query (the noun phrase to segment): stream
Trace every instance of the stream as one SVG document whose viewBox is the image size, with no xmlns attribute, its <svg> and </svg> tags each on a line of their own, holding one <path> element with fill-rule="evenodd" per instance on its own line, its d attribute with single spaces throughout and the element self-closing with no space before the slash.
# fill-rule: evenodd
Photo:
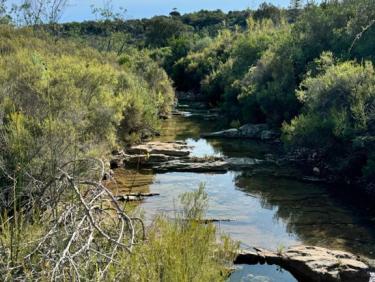
<svg viewBox="0 0 375 282">
<path fill-rule="evenodd" d="M 173 215 L 179 194 L 196 189 L 200 183 L 204 183 L 209 197 L 209 202 L 207 218 L 231 219 L 217 224 L 218 230 L 230 235 L 234 239 L 240 241 L 243 248 L 255 246 L 274 250 L 301 243 L 348 251 L 374 259 L 375 255 L 375 215 L 357 206 L 349 199 L 336 195 L 327 185 L 308 183 L 286 178 L 254 175 L 247 171 L 220 173 L 184 173 L 176 172 L 157 174 L 146 172 L 131 172 L 118 170 L 115 177 L 120 179 L 117 188 L 120 192 L 122 185 L 133 185 L 146 192 L 160 193 L 160 196 L 145 199 L 141 206 L 145 213 L 146 218 L 150 219 L 157 214 L 164 213 Z M 265 155 L 280 150 L 279 146 L 251 140 L 208 140 L 200 138 L 200 133 L 215 131 L 221 128 L 213 121 L 209 121 L 186 114 L 186 116 L 174 116 L 170 119 L 163 121 L 161 136 L 155 139 L 161 141 L 185 140 L 193 148 L 192 155 L 199 157 L 210 156 L 247 157 L 264 159 Z M 231 277 L 229 281 L 296 281 L 291 274 L 275 266 L 261 265 L 240 266 Z"/>
</svg>

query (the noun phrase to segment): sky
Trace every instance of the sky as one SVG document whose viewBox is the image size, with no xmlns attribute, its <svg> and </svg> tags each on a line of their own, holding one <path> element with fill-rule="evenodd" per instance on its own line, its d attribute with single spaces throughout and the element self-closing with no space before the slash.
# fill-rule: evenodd
<svg viewBox="0 0 375 282">
<path fill-rule="evenodd" d="M 237 10 L 242 10 L 248 8 L 256 8 L 266 0 L 112 0 L 113 7 L 124 7 L 127 11 L 125 15 L 126 19 L 147 18 L 157 15 L 167 15 L 173 8 L 177 8 L 180 13 L 184 13 L 196 11 L 203 9 L 211 10 L 220 9 L 224 11 Z M 91 5 L 98 7 L 102 7 L 105 0 L 69 0 L 69 4 L 60 20 L 64 22 L 71 21 L 80 21 L 92 19 L 95 19 L 91 12 Z M 287 7 L 291 0 L 268 0 L 266 1 L 280 7 Z M 22 0 L 8 0 L 9 4 L 18 3 Z"/>
</svg>

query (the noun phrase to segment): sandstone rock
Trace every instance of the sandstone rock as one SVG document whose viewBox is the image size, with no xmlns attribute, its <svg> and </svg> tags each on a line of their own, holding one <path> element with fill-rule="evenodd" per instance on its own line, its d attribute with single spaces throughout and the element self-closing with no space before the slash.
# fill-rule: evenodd
<svg viewBox="0 0 375 282">
<path fill-rule="evenodd" d="M 256 139 L 263 140 L 267 141 L 276 139 L 280 137 L 280 133 L 278 131 L 274 130 L 268 128 L 267 124 L 246 124 L 237 129 L 234 128 L 216 132 L 204 134 L 202 134 L 202 137 L 209 138 L 241 138 Z"/>
<path fill-rule="evenodd" d="M 172 171 L 183 172 L 226 172 L 228 169 L 228 163 L 224 161 L 217 160 L 202 162 L 191 160 L 173 160 L 161 164 L 161 165 L 153 167 L 155 171 L 164 172 Z"/>
<path fill-rule="evenodd" d="M 135 146 L 128 150 L 128 154 L 122 153 L 124 154 L 116 156 L 111 162 L 111 168 L 126 167 L 150 168 L 156 171 L 160 171 L 164 172 L 169 171 L 209 172 L 225 172 L 229 170 L 237 170 L 248 169 L 261 164 L 274 162 L 261 160 L 251 158 L 239 158 L 205 157 L 201 158 L 197 157 L 191 157 L 183 155 L 179 156 L 173 151 L 168 151 L 169 155 L 165 154 L 147 153 L 138 153 L 141 152 L 152 152 L 161 151 L 161 149 L 155 149 L 154 144 L 151 145 L 154 147 L 149 146 L 150 142 L 144 145 Z M 185 149 L 186 144 L 181 142 L 174 142 L 172 146 L 180 146 Z M 163 146 L 167 146 L 164 142 Z M 172 145 L 172 142 L 167 144 Z M 129 154 L 133 152 L 135 154 Z"/>
<path fill-rule="evenodd" d="M 240 252 L 235 261 L 236 264 L 242 264 L 246 263 L 251 264 L 261 263 L 276 264 L 289 271 L 298 279 L 302 281 L 312 281 L 321 282 L 326 281 L 339 282 L 368 282 L 370 278 L 370 267 L 358 257 L 350 253 L 342 251 L 331 250 L 319 247 L 301 245 L 292 247 L 283 252 L 279 253 L 257 248 L 251 251 Z"/>
<path fill-rule="evenodd" d="M 151 165 L 160 163 L 168 161 L 174 159 L 174 158 L 175 157 L 162 154 L 154 154 L 146 155 L 140 154 L 137 154 L 133 155 L 124 155 L 124 162 L 125 166 L 130 166 L 139 165 L 143 166 L 144 165 Z"/>
<path fill-rule="evenodd" d="M 178 171 L 201 172 L 225 172 L 229 170 L 239 170 L 251 168 L 260 164 L 262 164 L 266 161 L 250 158 L 233 158 L 225 159 L 218 157 L 208 158 L 196 158 L 195 157 L 191 158 L 177 159 L 154 165 L 153 168 L 157 171 Z"/>
<path fill-rule="evenodd" d="M 173 142 L 148 142 L 148 143 L 140 145 L 130 147 L 125 151 L 129 154 L 140 154 L 145 155 L 158 154 L 170 156 L 187 156 L 190 154 L 189 147 L 185 144 L 187 143 Z"/>
<path fill-rule="evenodd" d="M 238 170 L 252 168 L 257 165 L 262 164 L 267 161 L 250 158 L 231 158 L 225 159 L 221 157 L 208 157 L 201 158 L 193 157 L 189 157 L 190 151 L 186 142 L 180 141 L 174 142 L 149 142 L 141 145 L 133 146 L 125 151 L 127 153 L 121 152 L 121 155 L 116 155 L 111 162 L 111 168 L 125 167 L 150 168 L 156 171 L 166 172 L 167 171 L 178 171 L 201 172 L 225 172 L 229 170 Z"/>
</svg>

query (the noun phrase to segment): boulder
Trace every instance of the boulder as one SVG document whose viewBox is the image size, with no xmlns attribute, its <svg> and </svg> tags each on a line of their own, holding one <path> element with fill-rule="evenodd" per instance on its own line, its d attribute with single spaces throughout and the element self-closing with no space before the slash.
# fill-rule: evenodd
<svg viewBox="0 0 375 282">
<path fill-rule="evenodd" d="M 254 264 L 261 263 L 276 264 L 292 273 L 295 277 L 301 281 L 321 282 L 325 281 L 330 282 L 349 282 L 353 281 L 360 282 L 368 282 L 370 279 L 370 267 L 358 257 L 348 252 L 327 249 L 319 247 L 302 245 L 290 247 L 285 252 L 272 252 L 264 249 L 256 248 L 250 251 L 242 251 L 236 256 L 235 264 Z"/>
</svg>

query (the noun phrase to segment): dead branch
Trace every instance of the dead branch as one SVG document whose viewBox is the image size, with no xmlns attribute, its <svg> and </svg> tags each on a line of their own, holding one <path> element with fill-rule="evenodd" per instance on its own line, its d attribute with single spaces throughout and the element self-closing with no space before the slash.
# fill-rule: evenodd
<svg viewBox="0 0 375 282">
<path fill-rule="evenodd" d="M 369 30 L 375 23 L 375 20 L 371 20 L 369 24 L 367 26 L 363 27 L 362 26 L 362 31 L 356 35 L 351 45 L 349 50 L 349 54 L 351 53 L 356 43 L 362 38 L 363 34 Z"/>
<path fill-rule="evenodd" d="M 104 164 L 101 160 L 93 159 L 75 161 L 80 162 L 84 161 L 95 163 L 96 174 L 92 174 L 95 180 L 87 180 L 69 173 L 68 166 L 75 163 L 71 162 L 59 168 L 53 185 L 47 185 L 37 182 L 42 187 L 48 187 L 39 202 L 49 203 L 44 205 L 43 221 L 45 225 L 45 233 L 38 239 L 28 243 L 31 247 L 29 253 L 24 256 L 24 262 L 14 265 L 9 264 L 10 245 L 0 243 L 0 255 L 7 259 L 0 260 L 0 269 L 7 269 L 12 272 L 14 280 L 29 280 L 31 272 L 34 280 L 39 280 L 48 277 L 53 281 L 68 280 L 88 280 L 85 273 L 93 264 L 97 265 L 97 273 L 100 281 L 105 278 L 111 264 L 118 264 L 116 258 L 120 252 L 124 251 L 130 254 L 134 245 L 145 239 L 145 227 L 141 218 L 131 216 L 127 214 L 116 198 L 101 182 L 105 173 Z M 96 259 L 93 263 L 87 260 L 89 252 L 95 254 Z M 46 272 L 41 265 L 50 265 L 50 271 Z M 27 267 L 27 276 L 23 271 Z M 10 220 L 8 224 L 13 224 Z M 6 265 L 1 264 L 6 261 Z"/>
</svg>

